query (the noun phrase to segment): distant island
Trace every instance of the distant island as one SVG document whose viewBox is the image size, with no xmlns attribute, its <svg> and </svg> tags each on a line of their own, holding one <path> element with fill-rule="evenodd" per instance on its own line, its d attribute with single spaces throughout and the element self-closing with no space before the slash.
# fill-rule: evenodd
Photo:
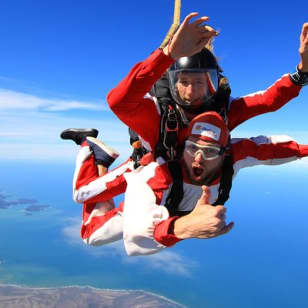
<svg viewBox="0 0 308 308">
<path fill-rule="evenodd" d="M 35 307 L 54 308 L 140 308 L 184 308 L 186 307 L 160 296 L 148 292 L 136 290 L 119 290 L 99 289 L 91 287 L 72 286 L 66 287 L 44 288 L 34 288 L 11 285 L 0 285 L 0 308 L 31 308 Z"/>
<path fill-rule="evenodd" d="M 0 192 L 0 209 L 4 209 L 2 210 L 8 209 L 15 206 L 26 206 L 24 209 L 24 213 L 27 217 L 28 216 L 32 215 L 32 213 L 37 212 L 41 212 L 45 210 L 51 206 L 47 205 L 37 204 L 38 201 L 35 199 L 24 198 L 20 198 L 15 200 L 10 200 L 7 196 Z"/>
</svg>

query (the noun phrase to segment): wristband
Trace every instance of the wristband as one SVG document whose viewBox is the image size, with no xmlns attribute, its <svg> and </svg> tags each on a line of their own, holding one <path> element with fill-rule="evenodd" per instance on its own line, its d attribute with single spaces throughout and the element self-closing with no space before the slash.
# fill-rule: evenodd
<svg viewBox="0 0 308 308">
<path fill-rule="evenodd" d="M 288 74 L 292 82 L 296 85 L 303 86 L 308 85 L 308 72 L 303 72 L 299 70 L 298 71 L 298 67 L 296 67 L 296 72 Z"/>
</svg>

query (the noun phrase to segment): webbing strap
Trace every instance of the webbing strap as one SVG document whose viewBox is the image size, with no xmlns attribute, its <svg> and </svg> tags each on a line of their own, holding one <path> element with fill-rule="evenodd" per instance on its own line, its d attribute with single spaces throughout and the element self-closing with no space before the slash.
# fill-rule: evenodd
<svg viewBox="0 0 308 308">
<path fill-rule="evenodd" d="M 173 180 L 173 183 L 170 192 L 167 197 L 166 200 L 165 205 L 169 212 L 170 217 L 171 216 L 175 216 L 177 212 L 178 208 L 178 206 L 182 200 L 184 195 L 183 188 L 183 179 L 181 167 L 179 161 L 172 161 L 168 162 L 168 167 L 172 176 Z"/>
<path fill-rule="evenodd" d="M 232 181 L 234 172 L 233 165 L 233 161 L 232 156 L 227 154 L 225 157 L 224 162 L 222 168 L 222 174 L 219 188 L 218 197 L 216 201 L 213 205 L 224 205 L 227 200 L 229 199 L 229 195 L 232 187 Z"/>
</svg>

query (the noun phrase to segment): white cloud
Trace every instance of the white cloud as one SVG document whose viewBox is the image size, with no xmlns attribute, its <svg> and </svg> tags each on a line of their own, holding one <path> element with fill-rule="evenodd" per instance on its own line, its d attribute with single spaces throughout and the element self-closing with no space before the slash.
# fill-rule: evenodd
<svg viewBox="0 0 308 308">
<path fill-rule="evenodd" d="M 22 118 L 18 116 L 14 116 L 6 117 L 6 121 L 1 125 L 0 140 L 0 148 L 1 146 L 0 157 L 1 160 L 28 160 L 53 161 L 57 160 L 74 162 L 79 147 L 73 142 L 69 140 L 61 140 L 60 135 L 61 131 L 69 127 L 91 127 L 98 128 L 100 132 L 99 136 L 105 143 L 114 148 L 120 153 L 120 157 L 117 161 L 123 161 L 130 155 L 131 151 L 127 129 L 120 121 L 108 120 L 103 121 L 77 118 L 65 118 L 64 116 L 52 115 L 43 115 L 39 113 L 35 114 L 28 114 L 26 118 Z"/>
<path fill-rule="evenodd" d="M 64 235 L 67 242 L 71 245 L 77 246 L 85 251 L 91 255 L 99 257 L 107 255 L 108 256 L 112 255 L 125 257 L 125 252 L 123 242 L 119 241 L 98 247 L 89 246 L 84 243 L 81 238 L 80 235 L 81 218 L 68 218 L 66 221 L 67 225 L 62 231 Z"/>
<path fill-rule="evenodd" d="M 124 248 L 123 241 L 119 241 L 99 247 L 86 246 L 82 241 L 80 237 L 80 227 L 81 221 L 77 218 L 67 219 L 67 226 L 62 231 L 68 243 L 72 245 L 79 246 L 80 249 L 84 249 L 90 254 L 97 257 L 104 256 L 115 256 L 121 259 L 122 263 L 133 264 L 137 264 L 142 265 L 147 268 L 152 269 L 170 274 L 188 277 L 192 276 L 193 270 L 199 266 L 199 263 L 184 256 L 174 251 L 174 247 L 156 254 L 147 256 L 129 257 L 126 254 Z"/>
<path fill-rule="evenodd" d="M 89 102 L 72 101 L 60 99 L 50 99 L 38 97 L 33 95 L 20 92 L 17 92 L 5 89 L 0 89 L 0 110 L 35 110 L 41 109 L 47 111 L 61 111 L 77 109 L 96 110 L 107 110 L 106 104 L 102 101 L 97 103 Z"/>
<path fill-rule="evenodd" d="M 79 127 L 83 128 L 90 127 L 97 128 L 100 132 L 99 136 L 105 143 L 119 151 L 121 155 L 119 161 L 124 161 L 131 153 L 127 128 L 107 107 L 105 103 L 89 103 L 74 101 L 55 100 L 41 98 L 36 96 L 8 90 L 0 89 L 0 114 L 1 118 L 0 131 L 0 160 L 34 160 L 49 161 L 53 160 L 68 161 L 74 161 L 77 147 L 73 142 L 60 140 L 60 135 L 61 131 L 70 127 Z M 83 110 L 87 110 L 87 116 L 83 117 Z M 79 110 L 79 113 L 72 113 L 73 109 Z M 55 111 L 62 111 L 61 113 Z"/>
<path fill-rule="evenodd" d="M 159 253 L 147 256 L 132 257 L 131 258 L 123 260 L 127 263 L 141 263 L 145 266 L 152 269 L 156 269 L 158 271 L 162 271 L 170 274 L 183 276 L 188 277 L 192 276 L 193 271 L 199 266 L 199 263 L 180 254 L 174 251 L 174 248 L 169 248 Z"/>
<path fill-rule="evenodd" d="M 62 231 L 68 243 L 72 244 L 73 245 L 78 245 L 82 244 L 80 236 L 80 233 L 81 219 L 75 218 L 69 218 L 66 220 L 67 226 L 62 229 Z"/>
</svg>

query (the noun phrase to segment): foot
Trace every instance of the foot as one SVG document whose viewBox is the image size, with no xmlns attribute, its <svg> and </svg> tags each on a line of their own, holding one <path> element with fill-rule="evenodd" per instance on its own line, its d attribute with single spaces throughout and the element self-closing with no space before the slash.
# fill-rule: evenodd
<svg viewBox="0 0 308 308">
<path fill-rule="evenodd" d="M 69 139 L 74 141 L 77 145 L 81 145 L 81 144 L 85 139 L 87 136 L 96 138 L 98 134 L 98 130 L 92 128 L 88 129 L 82 129 L 70 128 L 63 131 L 60 136 L 63 139 Z"/>
<path fill-rule="evenodd" d="M 117 151 L 106 145 L 101 141 L 95 138 L 91 137 L 87 137 L 86 139 L 88 143 L 94 154 L 95 160 L 97 164 L 102 165 L 107 168 L 110 166 L 119 155 Z"/>
</svg>

